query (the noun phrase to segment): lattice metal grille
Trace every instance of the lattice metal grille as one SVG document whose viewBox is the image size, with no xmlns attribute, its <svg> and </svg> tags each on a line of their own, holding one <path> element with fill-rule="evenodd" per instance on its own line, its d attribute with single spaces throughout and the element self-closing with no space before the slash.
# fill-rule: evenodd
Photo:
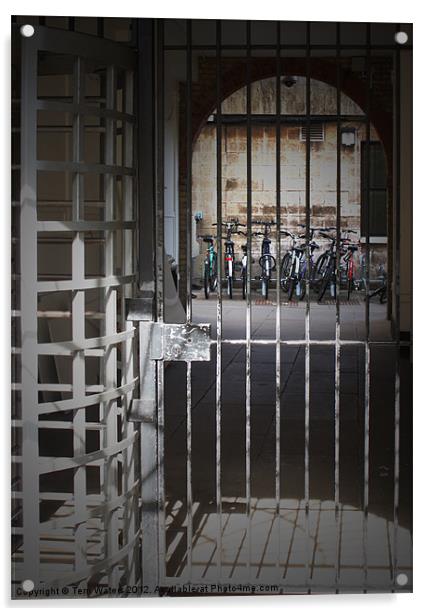
<svg viewBox="0 0 431 616">
<path fill-rule="evenodd" d="M 94 584 L 135 582 L 139 575 L 138 433 L 126 416 L 136 382 L 134 371 L 134 327 L 125 320 L 125 298 L 133 294 L 135 275 L 134 236 L 135 232 L 134 81 L 134 53 L 118 45 L 83 35 L 50 31 L 38 26 L 33 37 L 22 41 L 21 135 L 21 200 L 14 205 L 21 218 L 16 227 L 17 258 L 21 266 L 14 316 L 17 321 L 15 354 L 16 374 L 13 426 L 15 447 L 13 462 L 14 490 L 14 583 L 29 579 L 40 585 Z"/>
</svg>

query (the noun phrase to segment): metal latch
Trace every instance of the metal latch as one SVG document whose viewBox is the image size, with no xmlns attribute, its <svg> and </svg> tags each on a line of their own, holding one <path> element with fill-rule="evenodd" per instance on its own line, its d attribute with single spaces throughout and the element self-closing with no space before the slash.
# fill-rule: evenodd
<svg viewBox="0 0 431 616">
<path fill-rule="evenodd" d="M 144 324 L 150 327 L 150 331 L 151 359 L 157 360 L 174 361 L 210 361 L 210 324 L 186 324 L 146 323 Z"/>
<path fill-rule="evenodd" d="M 140 298 L 127 301 L 127 320 L 139 322 L 139 359 L 140 381 L 140 398 L 133 400 L 129 416 L 129 420 L 155 422 L 156 412 L 157 389 L 156 382 L 156 362 L 161 360 L 168 361 L 210 361 L 211 340 L 210 336 L 211 330 L 210 324 L 174 323 L 176 324 L 156 322 L 149 320 L 148 300 L 141 302 Z"/>
</svg>

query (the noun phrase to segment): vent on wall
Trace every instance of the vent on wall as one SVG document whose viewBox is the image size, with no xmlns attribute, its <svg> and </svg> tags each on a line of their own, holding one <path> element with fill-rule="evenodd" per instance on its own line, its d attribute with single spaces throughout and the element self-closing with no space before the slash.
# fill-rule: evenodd
<svg viewBox="0 0 431 616">
<path fill-rule="evenodd" d="M 325 133 L 324 132 L 324 123 L 312 123 L 310 126 L 310 142 L 323 142 Z M 300 130 L 300 141 L 306 142 L 308 129 L 307 125 L 301 125 Z"/>
</svg>

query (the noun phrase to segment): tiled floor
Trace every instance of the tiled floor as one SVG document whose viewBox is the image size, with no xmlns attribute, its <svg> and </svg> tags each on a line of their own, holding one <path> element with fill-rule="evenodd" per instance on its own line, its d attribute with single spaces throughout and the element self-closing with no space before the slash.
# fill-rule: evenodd
<svg viewBox="0 0 431 616">
<path fill-rule="evenodd" d="M 280 516 L 275 511 L 275 345 L 252 346 L 251 459 L 251 531 L 247 535 L 245 453 L 245 348 L 224 345 L 222 357 L 221 484 L 223 505 L 221 562 L 223 581 L 245 583 L 250 580 L 279 584 L 287 591 L 334 591 L 336 563 L 339 569 L 339 588 L 346 591 L 364 588 L 364 516 L 363 512 L 364 474 L 364 352 L 361 346 L 342 347 L 340 381 L 340 512 L 337 526 L 334 505 L 334 353 L 332 347 L 313 346 L 311 350 L 310 408 L 310 509 L 307 523 L 304 500 L 304 349 L 298 346 L 282 347 L 281 366 Z M 187 559 L 185 367 L 182 363 L 170 364 L 165 371 L 165 448 L 167 571 L 168 579 L 217 582 L 217 530 L 219 526 L 215 500 L 215 355 L 213 351 L 211 361 L 192 364 L 192 444 L 193 546 L 190 571 Z M 393 494 L 394 490 L 394 396 L 395 354 L 389 347 L 371 347 L 369 512 L 367 527 L 367 589 L 391 590 L 394 556 Z M 410 370 L 408 357 L 402 359 L 402 395 L 399 527 L 397 533 L 397 571 L 408 574 L 407 589 L 411 583 L 410 430 L 409 388 Z M 228 338 L 245 338 L 245 304 L 239 300 L 223 302 L 223 337 Z M 364 305 L 359 300 L 341 307 L 342 338 L 361 339 L 364 332 Z M 312 304 L 311 309 L 311 338 L 330 339 L 334 336 L 335 306 Z M 275 334 L 275 305 L 252 305 L 252 338 L 272 339 Z M 295 340 L 303 337 L 305 309 L 301 303 L 281 307 L 282 337 Z M 372 340 L 390 340 L 388 322 L 385 318 L 386 307 L 374 302 L 371 306 Z M 197 299 L 193 302 L 193 322 L 215 322 L 216 302 Z M 337 527 L 340 551 L 336 556 Z"/>
<path fill-rule="evenodd" d="M 308 522 L 309 532 L 307 536 L 307 521 L 303 502 L 285 499 L 281 502 L 280 517 L 276 516 L 274 502 L 269 499 L 252 499 L 251 547 L 249 548 L 247 536 L 247 521 L 244 514 L 238 512 L 238 499 L 232 499 L 232 512 L 222 514 L 222 546 L 221 557 L 223 581 L 238 584 L 253 580 L 257 583 L 276 583 L 286 588 L 306 588 L 308 583 L 314 590 L 335 587 L 336 563 L 339 570 L 339 587 L 346 589 L 359 589 L 364 585 L 363 530 L 364 519 L 363 512 L 347 506 L 342 507 L 339 517 L 339 550 L 337 554 L 335 509 L 333 502 L 311 503 Z M 393 563 L 392 547 L 394 528 L 393 523 L 372 513 L 368 520 L 367 561 L 367 587 L 377 589 L 390 588 Z M 218 581 L 217 558 L 217 539 L 218 519 L 215 513 L 200 511 L 200 504 L 195 503 L 194 515 L 196 527 L 194 537 L 192 555 L 192 580 L 201 580 L 210 584 Z M 170 575 L 187 579 L 187 570 L 180 535 L 177 531 L 176 538 L 169 546 L 167 557 Z M 398 531 L 398 571 L 405 573 L 411 578 L 411 547 L 410 534 L 407 529 L 401 527 Z M 179 513 L 180 503 L 167 521 L 174 524 L 174 516 Z M 249 571 L 247 567 L 249 549 L 251 555 Z M 307 561 L 307 544 L 309 569 L 304 565 Z"/>
</svg>

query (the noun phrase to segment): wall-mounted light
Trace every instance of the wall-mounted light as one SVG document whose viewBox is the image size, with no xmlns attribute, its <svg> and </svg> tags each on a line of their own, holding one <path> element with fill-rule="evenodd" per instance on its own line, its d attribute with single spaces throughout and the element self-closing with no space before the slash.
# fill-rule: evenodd
<svg viewBox="0 0 431 616">
<path fill-rule="evenodd" d="M 341 144 L 346 147 L 352 147 L 355 145 L 356 139 L 356 132 L 355 128 L 342 128 L 341 131 Z"/>
</svg>

